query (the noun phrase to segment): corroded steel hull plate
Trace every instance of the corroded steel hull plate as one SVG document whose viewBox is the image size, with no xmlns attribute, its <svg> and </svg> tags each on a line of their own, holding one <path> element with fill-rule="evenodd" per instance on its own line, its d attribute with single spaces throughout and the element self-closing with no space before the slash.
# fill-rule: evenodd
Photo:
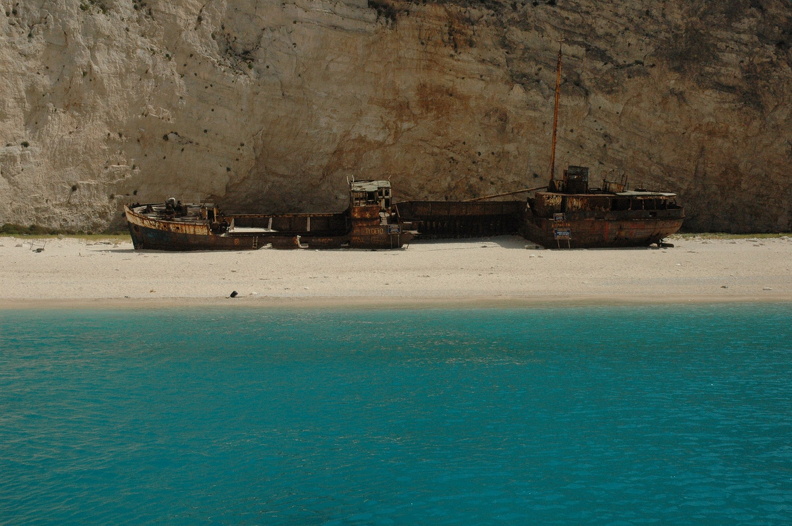
<svg viewBox="0 0 792 526">
<path fill-rule="evenodd" d="M 422 238 L 454 238 L 481 237 L 516 233 L 519 229 L 520 223 L 526 205 L 524 201 L 503 201 L 481 202 L 451 201 L 409 201 L 397 204 L 400 216 L 405 221 L 410 222 Z"/>
<path fill-rule="evenodd" d="M 300 232 L 230 232 L 214 233 L 208 223 L 200 221 L 165 221 L 151 218 L 127 208 L 125 211 L 129 230 L 135 249 L 142 250 L 190 251 L 213 250 L 256 250 L 262 248 L 293 249 L 303 248 L 320 249 L 348 248 L 371 249 L 383 249 L 400 248 L 411 240 L 413 236 L 412 232 L 404 230 L 401 225 L 355 224 L 342 230 L 315 232 L 306 231 Z"/>
<path fill-rule="evenodd" d="M 677 232 L 683 224 L 683 218 L 673 219 L 592 220 L 568 220 L 561 222 L 545 218 L 528 217 L 524 225 L 524 236 L 529 240 L 546 248 L 594 248 L 639 247 L 659 243 L 665 238 Z"/>
</svg>

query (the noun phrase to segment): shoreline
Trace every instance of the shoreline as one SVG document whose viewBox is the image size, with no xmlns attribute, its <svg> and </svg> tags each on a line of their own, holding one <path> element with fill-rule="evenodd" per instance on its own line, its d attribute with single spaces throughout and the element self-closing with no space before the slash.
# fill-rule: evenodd
<svg viewBox="0 0 792 526">
<path fill-rule="evenodd" d="M 692 297 L 635 298 L 619 297 L 548 297 L 527 299 L 513 297 L 407 298 L 347 298 L 343 297 L 327 298 L 258 298 L 250 300 L 231 298 L 169 298 L 147 299 L 143 298 L 79 299 L 26 299 L 9 301 L 0 298 L 0 311 L 49 310 L 85 310 L 106 309 L 121 310 L 203 309 L 216 307 L 224 310 L 231 309 L 291 310 L 295 309 L 316 310 L 362 309 L 373 310 L 419 310 L 440 309 L 447 310 L 561 308 L 690 305 L 743 304 L 792 304 L 792 295 L 778 296 L 737 296 L 716 298 L 708 296 Z"/>
<path fill-rule="evenodd" d="M 491 310 L 595 307 L 616 307 L 641 306 L 751 304 L 792 304 L 792 297 L 773 298 L 749 297 L 716 298 L 706 297 L 691 298 L 637 299 L 611 298 L 562 298 L 558 297 L 525 301 L 518 299 L 490 299 L 468 298 L 459 301 L 443 300 L 432 298 L 413 298 L 402 301 L 384 302 L 377 299 L 361 299 L 333 298 L 326 301 L 311 298 L 280 301 L 266 301 L 227 303 L 215 298 L 190 302 L 186 302 L 179 298 L 156 300 L 99 299 L 93 300 L 34 300 L 9 303 L 0 300 L 0 312 L 40 310 L 125 310 L 206 309 L 210 308 L 264 310 L 369 310 L 374 311 L 397 310 Z"/>
<path fill-rule="evenodd" d="M 515 235 L 491 238 L 413 242 L 405 250 L 263 250 L 238 252 L 179 252 L 135 251 L 130 241 L 96 241 L 69 238 L 40 240 L 0 236 L 0 310 L 32 309 L 105 308 L 133 309 L 189 307 L 303 309 L 365 308 L 370 309 L 480 308 L 521 308 L 589 305 L 624 305 L 792 302 L 792 237 L 723 239 L 672 237 L 673 248 L 543 250 Z"/>
</svg>

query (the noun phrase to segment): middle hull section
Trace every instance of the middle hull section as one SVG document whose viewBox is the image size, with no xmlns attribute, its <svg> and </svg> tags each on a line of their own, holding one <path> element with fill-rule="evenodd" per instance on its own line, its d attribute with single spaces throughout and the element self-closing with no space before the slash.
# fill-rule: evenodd
<svg viewBox="0 0 792 526">
<path fill-rule="evenodd" d="M 459 201 L 409 201 L 397 204 L 400 217 L 405 221 L 410 222 L 421 238 L 452 238 L 483 237 L 518 233 L 526 205 L 525 201 L 495 201 L 481 202 Z"/>
</svg>

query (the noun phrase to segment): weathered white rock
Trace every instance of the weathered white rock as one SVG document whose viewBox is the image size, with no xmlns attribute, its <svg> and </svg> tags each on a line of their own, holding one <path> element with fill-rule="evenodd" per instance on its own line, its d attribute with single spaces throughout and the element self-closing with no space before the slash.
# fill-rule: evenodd
<svg viewBox="0 0 792 526">
<path fill-rule="evenodd" d="M 0 222 L 89 230 L 118 227 L 123 202 L 160 201 L 175 195 L 183 201 L 212 200 L 230 210 L 343 209 L 346 178 L 391 178 L 399 198 L 459 199 L 544 184 L 548 176 L 555 66 L 559 39 L 565 39 L 557 171 L 567 164 L 590 165 L 594 179 L 628 176 L 631 185 L 677 191 L 688 210 L 688 229 L 735 231 L 792 230 L 792 180 L 787 175 L 792 159 L 792 58 L 792 18 L 787 0 L 624 2 L 577 1 L 408 3 L 384 0 L 232 0 L 3 0 L 0 15 Z"/>
</svg>

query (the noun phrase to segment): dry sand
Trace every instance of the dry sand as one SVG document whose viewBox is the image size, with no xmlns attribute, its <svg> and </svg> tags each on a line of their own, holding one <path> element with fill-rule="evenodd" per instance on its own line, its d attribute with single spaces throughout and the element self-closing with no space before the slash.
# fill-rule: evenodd
<svg viewBox="0 0 792 526">
<path fill-rule="evenodd" d="M 563 302 L 620 303 L 754 301 L 792 301 L 792 238 L 740 239 L 671 238 L 675 248 L 599 250 L 542 250 L 518 237 L 508 236 L 487 239 L 414 242 L 404 250 L 263 250 L 240 252 L 161 252 L 133 250 L 131 242 L 94 242 L 71 238 L 35 239 L 0 237 L 0 308 L 10 309 L 34 307 L 187 305 L 306 306 L 372 305 L 385 306 L 484 306 L 539 305 Z M 239 292 L 235 299 L 228 298 L 232 291 Z"/>
</svg>

